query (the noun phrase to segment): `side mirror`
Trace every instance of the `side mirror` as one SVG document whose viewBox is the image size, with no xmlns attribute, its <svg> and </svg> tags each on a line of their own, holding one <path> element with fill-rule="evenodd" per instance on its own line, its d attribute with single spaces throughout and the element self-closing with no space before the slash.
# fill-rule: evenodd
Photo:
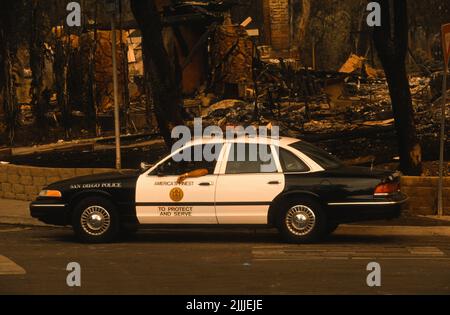
<svg viewBox="0 0 450 315">
<path fill-rule="evenodd" d="M 141 162 L 140 164 L 140 168 L 143 173 L 145 171 L 152 167 L 152 164 L 151 164 L 145 162 Z"/>
</svg>

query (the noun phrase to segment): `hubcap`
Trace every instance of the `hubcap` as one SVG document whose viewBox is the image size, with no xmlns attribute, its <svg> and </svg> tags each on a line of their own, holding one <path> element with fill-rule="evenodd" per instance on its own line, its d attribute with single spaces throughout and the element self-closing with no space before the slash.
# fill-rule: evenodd
<svg viewBox="0 0 450 315">
<path fill-rule="evenodd" d="M 301 236 L 306 235 L 312 231 L 316 223 L 316 218 L 314 212 L 308 207 L 304 205 L 297 205 L 290 208 L 286 215 L 285 222 L 290 232 L 296 235 Z"/>
<path fill-rule="evenodd" d="M 90 206 L 83 211 L 80 222 L 82 227 L 85 232 L 91 235 L 97 236 L 101 235 L 107 231 L 110 225 L 110 216 L 107 210 L 100 206 Z"/>
</svg>

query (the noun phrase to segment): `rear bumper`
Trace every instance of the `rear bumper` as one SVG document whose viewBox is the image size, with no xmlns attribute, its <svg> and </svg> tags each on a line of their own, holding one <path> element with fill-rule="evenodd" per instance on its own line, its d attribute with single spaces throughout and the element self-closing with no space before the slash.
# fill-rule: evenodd
<svg viewBox="0 0 450 315">
<path fill-rule="evenodd" d="M 48 224 L 61 225 L 67 225 L 67 215 L 68 205 L 58 200 L 59 201 L 41 200 L 31 202 L 30 207 L 30 213 L 33 218 L 36 218 L 41 221 Z"/>
<path fill-rule="evenodd" d="M 403 208 L 408 199 L 406 195 L 402 194 L 398 194 L 388 198 L 359 201 L 333 202 L 328 202 L 329 215 L 332 220 L 342 223 L 346 223 L 369 220 L 380 220 L 396 218 L 400 216 Z"/>
</svg>

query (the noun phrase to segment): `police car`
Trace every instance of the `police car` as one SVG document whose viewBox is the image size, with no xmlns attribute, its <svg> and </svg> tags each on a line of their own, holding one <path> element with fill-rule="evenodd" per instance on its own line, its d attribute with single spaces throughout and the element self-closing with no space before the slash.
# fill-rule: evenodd
<svg viewBox="0 0 450 315">
<path fill-rule="evenodd" d="M 399 190 L 399 174 L 370 168 L 346 166 L 336 158 L 325 151 L 301 140 L 284 137 L 275 140 L 269 137 L 255 136 L 221 140 L 205 138 L 194 140 L 170 154 L 152 167 L 135 171 L 123 171 L 78 177 L 48 185 L 30 205 L 31 215 L 46 223 L 58 225 L 71 225 L 76 235 L 84 242 L 108 242 L 116 239 L 122 235 L 136 231 L 139 226 L 146 225 L 162 227 L 197 226 L 272 226 L 278 229 L 286 241 L 300 243 L 316 241 L 335 230 L 339 224 L 364 220 L 393 218 L 400 215 L 402 205 L 408 198 Z M 215 157 L 208 159 L 206 154 L 194 155 L 207 151 Z"/>
</svg>

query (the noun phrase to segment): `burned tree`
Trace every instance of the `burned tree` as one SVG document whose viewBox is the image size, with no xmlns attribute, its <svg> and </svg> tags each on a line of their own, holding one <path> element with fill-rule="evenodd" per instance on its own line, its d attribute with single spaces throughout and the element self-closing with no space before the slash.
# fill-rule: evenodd
<svg viewBox="0 0 450 315">
<path fill-rule="evenodd" d="M 305 47 L 306 32 L 310 17 L 311 9 L 311 0 L 297 0 L 292 2 L 294 7 L 294 11 L 301 12 L 295 20 L 295 31 L 294 42 L 297 47 L 299 56 L 301 56 L 302 52 Z"/>
<path fill-rule="evenodd" d="M 71 105 L 69 101 L 68 84 L 69 53 L 70 49 L 70 35 L 67 35 L 64 39 L 64 28 L 55 28 L 54 51 L 55 49 L 54 58 L 54 64 L 53 64 L 55 80 L 55 86 L 57 97 L 57 102 L 61 110 L 61 119 L 64 130 L 65 138 L 68 139 L 71 137 L 72 124 L 71 109 Z"/>
<path fill-rule="evenodd" d="M 152 86 L 146 90 L 151 90 L 154 108 L 160 131 L 167 145 L 170 146 L 172 142 L 171 135 L 171 128 L 175 126 L 183 123 L 182 110 L 182 99 L 180 83 L 177 77 L 175 68 L 171 63 L 167 52 L 163 43 L 161 18 L 154 0 L 131 0 L 131 8 L 142 34 L 142 44 L 145 72 L 145 76 L 149 81 L 145 82 Z"/>
<path fill-rule="evenodd" d="M 47 124 L 45 115 L 48 107 L 50 96 L 49 91 L 45 89 L 43 76 L 45 64 L 45 55 L 46 49 L 44 44 L 45 38 L 45 11 L 39 1 L 33 0 L 32 5 L 32 15 L 30 43 L 30 66 L 32 73 L 32 107 L 35 118 L 35 126 L 40 141 L 47 135 Z"/>
<path fill-rule="evenodd" d="M 384 69 L 389 88 L 398 140 L 398 147 L 400 158 L 400 169 L 404 174 L 411 175 L 420 175 L 422 171 L 421 158 L 421 147 L 418 140 L 414 120 L 414 115 L 408 78 L 407 78 L 405 61 L 408 45 L 408 28 L 407 5 L 406 1 L 397 1 L 381 0 L 379 2 L 381 6 L 381 26 L 374 28 L 373 35 L 374 42 L 380 60 Z"/>
<path fill-rule="evenodd" d="M 13 74 L 13 60 L 12 51 L 14 50 L 12 46 L 12 21 L 13 13 L 16 8 L 17 2 L 9 0 L 0 2 L 0 103 L 1 109 L 0 114 L 3 110 L 5 132 L 7 140 L 11 146 L 12 142 L 13 144 L 18 111 L 15 84 Z"/>
</svg>

